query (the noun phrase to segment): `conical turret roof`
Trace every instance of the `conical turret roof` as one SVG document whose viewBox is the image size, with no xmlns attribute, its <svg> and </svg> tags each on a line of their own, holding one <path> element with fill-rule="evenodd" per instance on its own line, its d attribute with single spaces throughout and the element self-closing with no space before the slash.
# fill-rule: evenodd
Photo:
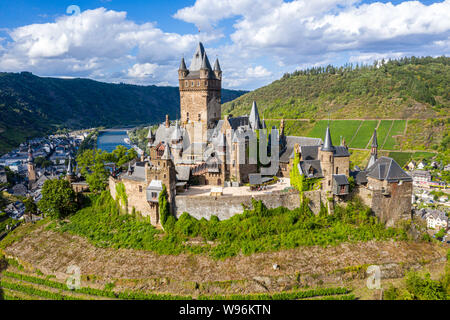
<svg viewBox="0 0 450 320">
<path fill-rule="evenodd" d="M 185 63 L 184 56 L 181 61 L 179 69 L 180 71 L 184 71 L 188 69 L 187 68 Z"/>
<path fill-rule="evenodd" d="M 255 101 L 253 101 L 251 112 L 249 117 L 249 121 L 252 129 L 255 130 L 260 129 L 261 127 L 261 123 L 259 114 L 257 106 Z"/>
<path fill-rule="evenodd" d="M 217 58 L 214 65 L 214 71 L 221 71 L 221 68 L 219 63 L 219 59 Z"/>
<path fill-rule="evenodd" d="M 161 159 L 164 160 L 171 160 L 172 158 L 172 156 L 169 145 L 166 143 L 165 145 L 163 157 L 162 155 Z"/>
<path fill-rule="evenodd" d="M 330 131 L 330 129 L 328 125 L 327 127 L 324 142 L 324 143 L 321 149 L 323 151 L 333 151 L 334 147 L 332 143 Z"/>
</svg>

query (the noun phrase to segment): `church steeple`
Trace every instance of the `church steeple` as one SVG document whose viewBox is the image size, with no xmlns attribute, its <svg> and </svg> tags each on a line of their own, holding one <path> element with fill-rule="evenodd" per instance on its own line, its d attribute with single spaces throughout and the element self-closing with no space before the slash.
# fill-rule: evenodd
<svg viewBox="0 0 450 320">
<path fill-rule="evenodd" d="M 367 168 L 371 167 L 377 160 L 377 152 L 378 148 L 377 137 L 377 133 L 375 128 L 372 138 L 371 150 L 371 154 L 367 165 Z"/>
</svg>

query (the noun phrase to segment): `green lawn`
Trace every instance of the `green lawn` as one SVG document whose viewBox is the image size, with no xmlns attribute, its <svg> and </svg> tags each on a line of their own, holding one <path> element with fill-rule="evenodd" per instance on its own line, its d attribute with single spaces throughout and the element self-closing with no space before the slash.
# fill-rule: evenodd
<svg viewBox="0 0 450 320">
<path fill-rule="evenodd" d="M 367 120 L 362 123 L 360 130 L 359 128 L 358 134 L 354 137 L 352 141 L 351 140 L 350 148 L 355 148 L 362 149 L 366 148 L 367 145 L 372 136 L 373 132 L 379 122 L 376 120 Z"/>
</svg>

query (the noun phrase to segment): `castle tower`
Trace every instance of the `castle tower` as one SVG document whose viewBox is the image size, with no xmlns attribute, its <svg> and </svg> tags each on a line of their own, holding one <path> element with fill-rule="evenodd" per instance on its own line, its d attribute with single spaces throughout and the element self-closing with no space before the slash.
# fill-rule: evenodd
<svg viewBox="0 0 450 320">
<path fill-rule="evenodd" d="M 183 135 L 180 127 L 177 120 L 175 127 L 175 129 L 172 134 L 171 139 L 171 146 L 173 150 L 173 159 L 176 164 L 180 159 L 181 161 L 183 150 Z"/>
<path fill-rule="evenodd" d="M 206 53 L 202 43 L 200 42 L 194 55 L 189 70 L 187 68 L 183 57 L 180 65 L 179 72 L 180 107 L 181 121 L 181 125 L 188 130 L 192 142 L 202 142 L 207 129 L 213 127 L 216 122 L 221 119 L 221 87 L 222 73 L 218 59 L 214 66 L 214 70 L 212 69 Z M 201 132 L 194 133 L 194 127 L 201 128 Z"/>
<path fill-rule="evenodd" d="M 28 174 L 29 188 L 31 189 L 33 185 L 36 181 L 36 174 L 34 162 L 34 157 L 33 157 L 31 145 L 29 145 L 28 152 L 28 157 L 27 164 Z"/>
<path fill-rule="evenodd" d="M 332 143 L 329 125 L 326 130 L 326 131 L 324 142 L 322 146 L 319 150 L 319 157 L 321 164 L 322 169 L 322 173 L 324 177 L 324 181 L 322 186 L 325 191 L 332 191 L 332 177 L 334 170 L 334 147 Z"/>
<path fill-rule="evenodd" d="M 367 168 L 371 167 L 377 160 L 377 152 L 378 148 L 377 137 L 377 133 L 375 128 L 372 138 L 371 150 L 371 154 L 367 165 Z"/>
</svg>

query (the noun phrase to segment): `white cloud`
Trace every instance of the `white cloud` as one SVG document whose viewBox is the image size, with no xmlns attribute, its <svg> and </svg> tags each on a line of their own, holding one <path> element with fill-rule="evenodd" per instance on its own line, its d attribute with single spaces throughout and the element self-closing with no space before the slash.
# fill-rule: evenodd
<svg viewBox="0 0 450 320">
<path fill-rule="evenodd" d="M 93 10 L 86 10 L 79 15 L 65 16 L 60 17 L 51 23 L 26 25 L 9 31 L 10 41 L 6 43 L 4 50 L 0 52 L 0 70 L 7 71 L 31 71 L 41 75 L 68 75 L 90 77 L 94 77 L 98 80 L 114 80 L 113 74 L 121 73 L 123 77 L 131 76 L 141 78 L 150 71 L 149 65 L 157 65 L 163 67 L 175 66 L 184 52 L 192 52 L 196 46 L 198 35 L 182 35 L 175 33 L 167 33 L 157 28 L 151 23 L 137 24 L 127 18 L 126 12 L 120 12 L 100 8 Z M 133 66 L 129 73 L 120 71 L 127 65 Z M 136 56 L 130 53 L 136 49 Z M 209 36 L 207 40 L 213 38 Z"/>
<path fill-rule="evenodd" d="M 149 63 L 146 63 L 142 64 L 136 64 L 131 68 L 128 71 L 128 76 L 132 77 L 133 78 L 146 78 L 153 75 L 158 68 L 158 65 Z"/>
<path fill-rule="evenodd" d="M 260 66 L 253 67 L 255 68 L 250 67 L 246 70 L 246 74 L 248 77 L 257 78 L 262 78 L 270 76 L 272 73 L 262 66 L 258 65 Z"/>
<path fill-rule="evenodd" d="M 211 2 L 206 0 L 197 0 L 194 6 L 179 10 L 174 17 L 200 25 L 214 26 L 222 19 L 237 15 L 234 31 L 230 36 L 233 43 L 249 57 L 258 56 L 271 56 L 278 64 L 295 65 L 315 62 L 333 54 L 338 55 L 343 52 L 357 51 L 378 53 L 391 52 L 408 52 L 412 49 L 418 51 L 435 42 L 447 39 L 450 32 L 450 0 L 429 5 L 425 5 L 417 1 L 408 1 L 395 5 L 391 3 L 381 3 L 363 4 L 356 0 L 297 0 L 286 2 L 281 0 L 265 1 L 255 1 L 253 5 L 247 1 L 221 0 Z"/>
<path fill-rule="evenodd" d="M 119 82 L 123 81 L 141 84 L 177 84 L 177 70 L 181 56 L 185 55 L 187 65 L 200 38 L 204 42 L 211 61 L 218 55 L 224 74 L 224 83 L 226 87 L 253 89 L 281 77 L 284 72 L 291 72 L 296 69 L 327 64 L 339 64 L 347 62 L 357 62 L 372 63 L 375 59 L 400 57 L 406 55 L 450 55 L 450 0 L 425 5 L 417 1 L 405 1 L 399 4 L 381 3 L 362 4 L 361 0 L 214 0 L 197 0 L 192 6 L 179 9 L 173 17 L 196 25 L 203 33 L 185 34 L 164 32 L 153 23 L 138 24 L 128 18 L 126 13 L 102 8 L 84 11 L 80 15 L 62 16 L 49 23 L 28 25 L 8 31 L 9 38 L 0 40 L 0 71 L 30 71 L 40 75 L 87 77 L 102 81 Z M 232 19 L 233 23 L 231 31 L 219 24 L 225 19 Z M 226 40 L 211 48 L 211 43 L 226 36 Z M 224 35 L 225 30 L 230 34 Z"/>
</svg>

